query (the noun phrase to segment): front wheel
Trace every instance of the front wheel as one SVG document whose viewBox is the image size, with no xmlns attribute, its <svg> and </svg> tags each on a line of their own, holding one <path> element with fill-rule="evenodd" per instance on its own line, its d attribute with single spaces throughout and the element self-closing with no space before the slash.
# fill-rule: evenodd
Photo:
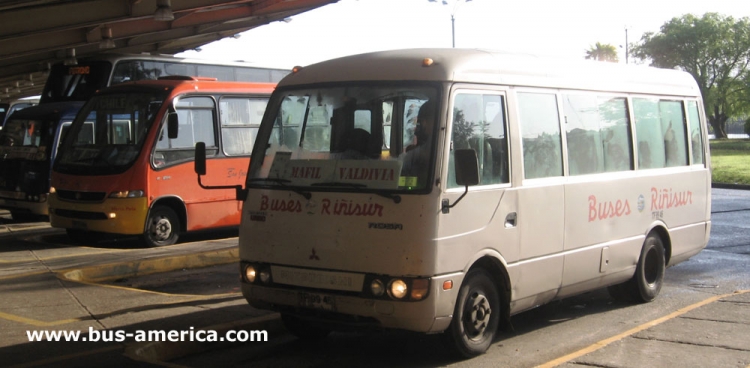
<svg viewBox="0 0 750 368">
<path fill-rule="evenodd" d="M 444 337 L 451 348 L 462 357 L 469 358 L 482 354 L 488 349 L 496 333 L 501 312 L 499 295 L 495 284 L 487 272 L 481 269 L 474 269 L 468 273 L 460 289 L 452 321 L 449 327 L 444 333 Z"/>
<path fill-rule="evenodd" d="M 171 245 L 178 241 L 180 225 L 179 218 L 171 208 L 163 206 L 157 206 L 150 211 L 148 218 L 146 222 L 145 231 L 142 237 L 145 244 L 150 247 L 157 247 Z"/>
</svg>

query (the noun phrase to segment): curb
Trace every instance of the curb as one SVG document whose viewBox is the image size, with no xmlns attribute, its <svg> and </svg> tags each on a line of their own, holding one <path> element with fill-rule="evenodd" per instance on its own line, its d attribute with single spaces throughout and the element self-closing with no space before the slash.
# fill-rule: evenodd
<svg viewBox="0 0 750 368">
<path fill-rule="evenodd" d="M 232 342 L 224 341 L 210 342 L 188 341 L 182 341 L 178 342 L 157 342 L 139 343 L 127 345 L 125 349 L 124 355 L 132 359 L 149 363 L 163 363 L 191 355 L 211 350 L 215 350 L 237 346 L 251 342 Z M 206 330 L 216 331 L 218 337 L 223 338 L 229 330 L 234 330 L 255 331 L 262 330 L 267 332 L 266 336 L 285 331 L 278 312 L 266 315 L 224 324 L 203 327 L 195 330 L 197 331 Z"/>
<path fill-rule="evenodd" d="M 723 183 L 712 183 L 712 188 L 725 189 L 746 190 L 750 190 L 750 185 L 735 184 Z"/>
<path fill-rule="evenodd" d="M 105 264 L 80 268 L 64 270 L 55 272 L 61 277 L 67 280 L 81 282 L 93 282 L 110 281 L 126 277 L 132 277 L 192 268 L 199 268 L 230 263 L 239 262 L 239 249 L 235 247 L 234 249 L 216 250 L 168 257 L 145 259 L 130 261 Z"/>
</svg>

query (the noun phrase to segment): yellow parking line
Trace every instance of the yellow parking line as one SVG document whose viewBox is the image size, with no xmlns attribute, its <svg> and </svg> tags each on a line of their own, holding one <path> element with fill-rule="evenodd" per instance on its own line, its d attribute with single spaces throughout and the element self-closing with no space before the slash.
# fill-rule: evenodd
<svg viewBox="0 0 750 368">
<path fill-rule="evenodd" d="M 536 368 L 551 368 L 568 362 L 574 359 L 593 352 L 602 348 L 612 343 L 639 332 L 667 321 L 700 307 L 730 296 L 750 292 L 750 290 L 742 290 L 733 293 L 715 296 L 680 309 L 668 315 L 643 324 L 622 333 L 595 343 L 587 347 L 575 352 L 556 359 L 538 366 Z"/>
<path fill-rule="evenodd" d="M 47 322 L 15 315 L 2 312 L 0 312 L 0 318 L 7 320 L 38 327 L 45 327 L 54 326 L 87 320 L 91 320 L 91 317 L 82 317 L 62 320 Z"/>
<path fill-rule="evenodd" d="M 47 273 L 51 273 L 53 271 L 45 270 L 39 270 L 41 271 L 36 271 L 25 273 L 9 275 L 0 277 L 0 281 L 13 279 L 25 277 L 38 275 Z"/>
</svg>

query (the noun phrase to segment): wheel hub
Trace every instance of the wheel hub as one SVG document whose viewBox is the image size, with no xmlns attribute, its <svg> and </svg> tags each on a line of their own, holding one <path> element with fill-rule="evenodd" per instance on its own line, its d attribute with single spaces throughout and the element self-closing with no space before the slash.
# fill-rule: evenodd
<svg viewBox="0 0 750 368">
<path fill-rule="evenodd" d="M 489 323 L 492 312 L 489 301 L 483 294 L 477 293 L 473 293 L 467 301 L 469 308 L 467 307 L 465 319 L 467 323 L 465 323 L 467 335 L 472 339 L 476 339 L 481 338 Z"/>
<path fill-rule="evenodd" d="M 151 233 L 152 233 L 155 239 L 160 240 L 165 240 L 169 238 L 172 232 L 172 228 L 171 224 L 169 220 L 165 218 L 158 218 L 153 224 Z"/>
</svg>

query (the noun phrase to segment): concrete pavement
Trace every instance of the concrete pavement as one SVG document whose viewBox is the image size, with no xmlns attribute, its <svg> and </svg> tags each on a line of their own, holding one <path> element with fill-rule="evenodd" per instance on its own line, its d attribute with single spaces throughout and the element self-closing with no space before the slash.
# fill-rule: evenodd
<svg viewBox="0 0 750 368">
<path fill-rule="evenodd" d="M 102 342 L 28 342 L 27 331 L 58 330 L 81 331 L 85 337 L 90 328 L 99 331 L 177 330 L 216 330 L 221 337 L 228 330 L 266 330 L 270 340 L 285 334 L 277 314 L 251 309 L 237 291 L 197 294 L 161 292 L 118 285 L 114 280 L 152 277 L 171 271 L 220 265 L 232 268 L 237 261 L 237 238 L 210 239 L 151 249 L 134 247 L 132 243 L 99 243 L 86 246 L 72 246 L 63 232 L 41 224 L 32 226 L 5 225 L 9 230 L 0 236 L 0 314 L 0 361 L 4 365 L 19 366 L 144 365 L 159 365 L 193 354 L 226 347 L 235 343 L 110 341 Z M 585 348 L 547 363 L 544 367 L 618 366 L 641 367 L 750 367 L 750 292 L 739 291 L 731 294 L 715 295 L 656 320 L 647 322 Z"/>
</svg>

